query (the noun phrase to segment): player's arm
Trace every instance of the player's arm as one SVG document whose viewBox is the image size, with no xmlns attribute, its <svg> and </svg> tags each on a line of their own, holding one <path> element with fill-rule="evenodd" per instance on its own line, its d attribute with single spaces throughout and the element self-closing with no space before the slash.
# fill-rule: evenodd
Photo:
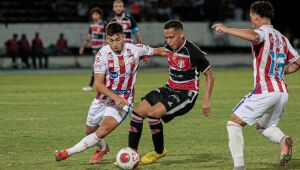
<svg viewBox="0 0 300 170">
<path fill-rule="evenodd" d="M 139 29 L 136 22 L 133 18 L 130 17 L 130 19 L 132 26 L 132 33 L 134 36 L 134 38 L 137 44 L 141 44 L 142 43 L 142 39 L 139 32 Z"/>
<path fill-rule="evenodd" d="M 204 98 L 202 104 L 202 111 L 203 113 L 207 118 L 210 114 L 211 116 L 210 104 L 210 100 L 212 92 L 212 90 L 214 85 L 215 77 L 212 69 L 210 68 L 209 68 L 202 74 L 204 74 L 206 78 L 206 82 L 205 93 Z"/>
<path fill-rule="evenodd" d="M 121 108 L 128 104 L 127 100 L 126 100 L 118 95 L 113 93 L 110 89 L 107 88 L 104 81 L 105 81 L 105 74 L 101 73 L 95 73 L 95 86 L 96 90 L 105 95 L 106 96 L 110 97 L 115 103 L 115 104 Z"/>
<path fill-rule="evenodd" d="M 156 48 L 153 48 L 153 56 L 167 56 L 167 49 L 164 47 L 160 47 Z"/>
<path fill-rule="evenodd" d="M 300 59 L 299 57 L 296 61 L 288 65 L 285 69 L 284 73 L 287 74 L 293 73 L 298 71 L 300 68 Z"/>
<path fill-rule="evenodd" d="M 260 42 L 260 38 L 259 34 L 254 31 L 255 30 L 247 29 L 243 29 L 229 28 L 225 26 L 221 23 L 220 23 L 212 25 L 212 29 L 213 29 L 218 33 L 224 33 L 232 35 L 242 39 L 247 40 L 255 44 L 258 44 Z"/>
<path fill-rule="evenodd" d="M 136 43 L 142 43 L 142 39 L 139 33 L 138 32 L 134 34 L 134 36 Z"/>
<path fill-rule="evenodd" d="M 91 36 L 90 33 L 84 41 L 79 50 L 79 54 L 82 55 L 84 51 L 85 48 L 91 40 Z"/>
</svg>

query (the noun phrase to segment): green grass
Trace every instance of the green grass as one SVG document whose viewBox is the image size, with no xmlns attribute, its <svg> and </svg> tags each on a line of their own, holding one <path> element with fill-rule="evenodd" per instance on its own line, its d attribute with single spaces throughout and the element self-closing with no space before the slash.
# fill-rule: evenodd
<svg viewBox="0 0 300 170">
<path fill-rule="evenodd" d="M 55 162 L 53 155 L 54 150 L 70 147 L 83 137 L 87 110 L 96 92 L 85 93 L 80 91 L 81 87 L 89 80 L 89 74 L 30 74 L 22 75 L 17 74 L 5 75 L 1 74 L 0 79 L 0 169 L 113 169 L 111 165 L 118 150 L 127 145 L 129 118 L 105 140 L 110 144 L 111 152 L 103 159 L 103 164 L 94 166 L 89 165 L 88 161 L 94 149 L 75 155 L 64 162 Z M 252 69 L 237 69 L 233 70 L 216 70 L 216 82 L 211 103 L 213 115 L 205 119 L 200 109 L 204 84 L 203 75 L 201 81 L 201 91 L 196 104 L 192 111 L 183 117 L 179 117 L 170 123 L 165 125 L 165 144 L 169 151 L 168 156 L 151 165 L 141 165 L 140 170 L 153 169 L 209 169 L 213 170 L 224 169 L 232 169 L 232 163 L 230 153 L 227 146 L 227 140 L 226 123 L 231 113 L 232 108 L 252 89 Z M 248 169 L 278 169 L 279 153 L 279 146 L 268 141 L 257 134 L 254 127 L 247 127 L 244 129 L 246 162 Z M 300 139 L 300 116 L 299 105 L 300 85 L 299 73 L 292 75 L 286 76 L 290 92 L 289 102 L 282 121 L 279 126 L 295 140 L 294 160 L 289 164 L 289 169 L 300 169 L 300 157 L 297 143 Z M 167 72 L 154 72 L 140 71 L 136 85 L 136 103 L 144 95 L 152 89 L 162 86 L 168 78 Z M 142 155 L 153 148 L 148 125 L 145 123 L 139 151 Z"/>
</svg>

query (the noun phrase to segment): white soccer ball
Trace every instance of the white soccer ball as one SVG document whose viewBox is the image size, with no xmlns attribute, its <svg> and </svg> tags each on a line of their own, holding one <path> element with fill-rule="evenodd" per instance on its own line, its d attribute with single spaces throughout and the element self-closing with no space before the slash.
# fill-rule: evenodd
<svg viewBox="0 0 300 170">
<path fill-rule="evenodd" d="M 120 168 L 126 170 L 131 170 L 137 168 L 140 160 L 140 157 L 138 153 L 132 149 L 128 147 L 124 148 L 123 148 L 117 153 L 116 160 L 117 163 Z"/>
</svg>

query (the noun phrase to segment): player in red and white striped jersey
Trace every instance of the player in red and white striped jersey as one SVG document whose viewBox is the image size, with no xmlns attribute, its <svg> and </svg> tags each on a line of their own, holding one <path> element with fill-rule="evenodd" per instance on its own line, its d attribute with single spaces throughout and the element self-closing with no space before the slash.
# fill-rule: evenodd
<svg viewBox="0 0 300 170">
<path fill-rule="evenodd" d="M 226 33 L 252 42 L 254 77 L 254 88 L 253 92 L 246 96 L 244 98 L 235 108 L 231 118 L 227 125 L 229 140 L 229 145 L 233 160 L 235 169 L 245 169 L 243 150 L 244 144 L 242 131 L 242 127 L 256 123 L 258 132 L 273 142 L 281 144 L 281 158 L 280 165 L 285 166 L 292 157 L 292 139 L 284 134 L 277 126 L 282 116 L 288 100 L 288 91 L 287 86 L 284 80 L 284 73 L 291 73 L 297 71 L 300 66 L 300 61 L 298 53 L 292 47 L 288 39 L 284 36 L 271 25 L 271 20 L 274 14 L 273 6 L 268 1 L 259 1 L 251 4 L 250 15 L 252 24 L 255 29 L 254 30 L 244 29 L 226 28 L 223 24 L 216 24 L 211 27 L 219 33 Z M 291 63 L 285 68 L 285 63 Z"/>
<path fill-rule="evenodd" d="M 153 55 L 166 55 L 166 50 L 164 47 L 158 48 L 152 48 L 146 45 L 138 44 L 125 43 L 125 36 L 121 25 L 117 23 L 111 23 L 107 26 L 106 31 L 107 36 L 106 39 L 108 45 L 104 46 L 96 55 L 94 64 L 95 80 L 95 88 L 97 89 L 98 93 L 96 97 L 93 101 L 88 112 L 86 127 L 86 136 L 79 142 L 71 148 L 64 150 L 55 152 L 55 157 L 57 161 L 63 160 L 74 154 L 81 152 L 93 146 L 98 146 L 97 150 L 90 161 L 93 164 L 100 163 L 101 159 L 109 150 L 107 145 L 103 138 L 109 134 L 123 122 L 129 113 L 133 105 L 134 95 L 134 85 L 136 80 L 137 72 L 140 60 L 145 59 Z"/>
<path fill-rule="evenodd" d="M 89 25 L 89 28 L 88 35 L 84 42 L 80 48 L 79 50 L 79 54 L 82 55 L 84 52 L 85 47 L 87 46 L 90 41 L 91 43 L 92 51 L 94 55 L 105 45 L 106 45 L 105 40 L 105 31 L 106 23 L 103 19 L 103 12 L 101 8 L 96 7 L 92 9 L 91 8 L 90 14 L 92 21 Z M 94 74 L 92 71 L 92 75 L 89 83 L 88 86 L 83 87 L 82 90 L 85 91 L 91 91 L 93 87 L 94 83 Z"/>
</svg>

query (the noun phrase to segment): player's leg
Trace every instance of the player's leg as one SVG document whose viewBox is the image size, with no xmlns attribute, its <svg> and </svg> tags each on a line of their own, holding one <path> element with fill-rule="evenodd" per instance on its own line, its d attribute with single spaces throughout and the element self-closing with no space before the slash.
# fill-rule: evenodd
<svg viewBox="0 0 300 170">
<path fill-rule="evenodd" d="M 281 148 L 281 153 L 280 155 L 281 159 L 280 164 L 281 166 L 285 166 L 292 158 L 292 149 L 293 143 L 292 138 L 284 134 L 281 130 L 277 125 L 281 119 L 288 101 L 288 94 L 286 93 L 276 93 L 280 96 L 276 98 L 279 100 L 278 101 L 274 106 L 270 112 L 269 114 L 265 114 L 258 122 L 257 125 L 257 129 L 260 134 L 271 141 L 275 143 L 276 143 L 280 144 Z"/>
<path fill-rule="evenodd" d="M 229 146 L 233 160 L 235 169 L 245 169 L 244 156 L 243 150 L 244 148 L 244 141 L 242 129 L 245 125 L 251 125 L 255 123 L 258 119 L 262 118 L 265 113 L 275 104 L 275 99 L 274 101 L 275 95 L 271 93 L 267 94 L 253 94 L 251 93 L 246 96 L 243 99 L 233 110 L 233 114 L 227 124 L 227 128 L 229 141 Z"/>
<path fill-rule="evenodd" d="M 128 142 L 128 146 L 133 149 L 138 150 L 138 147 L 142 132 L 143 128 L 143 121 L 146 116 L 147 110 L 148 110 L 152 107 L 151 106 L 147 100 L 143 99 L 141 103 L 135 108 L 131 115 L 131 118 L 129 131 Z"/>
</svg>

